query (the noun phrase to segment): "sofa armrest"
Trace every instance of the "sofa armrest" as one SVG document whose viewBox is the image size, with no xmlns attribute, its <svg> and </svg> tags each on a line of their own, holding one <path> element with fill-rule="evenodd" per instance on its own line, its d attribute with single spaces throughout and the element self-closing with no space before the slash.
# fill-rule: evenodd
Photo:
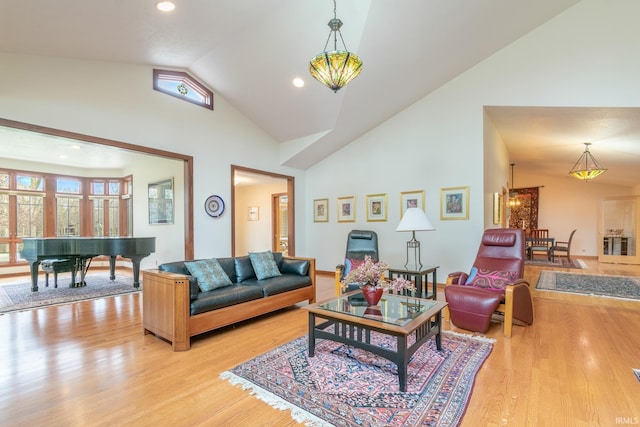
<svg viewBox="0 0 640 427">
<path fill-rule="evenodd" d="M 310 264 L 308 260 L 293 259 L 289 258 L 284 258 L 281 266 L 280 270 L 282 274 L 293 274 L 301 276 L 306 276 L 308 273 Z"/>
<path fill-rule="evenodd" d="M 190 276 L 186 275 L 157 270 L 143 270 L 143 322 L 144 334 L 153 333 L 171 342 L 173 347 L 174 351 L 181 351 L 188 350 L 190 346 L 189 324 L 190 310 L 190 287 L 189 280 Z"/>
<path fill-rule="evenodd" d="M 309 303 L 315 303 L 316 287 L 316 262 L 315 258 L 294 256 L 285 256 L 282 261 L 286 260 L 307 261 L 308 263 L 308 270 L 306 275 L 308 275 L 311 281 L 311 285 L 313 288 L 313 294 L 314 296 L 312 300 L 309 300 Z"/>
<path fill-rule="evenodd" d="M 198 294 L 200 293 L 200 289 L 199 287 L 197 278 L 193 276 L 189 275 L 190 293 L 190 300 L 192 301 L 198 298 Z"/>
</svg>

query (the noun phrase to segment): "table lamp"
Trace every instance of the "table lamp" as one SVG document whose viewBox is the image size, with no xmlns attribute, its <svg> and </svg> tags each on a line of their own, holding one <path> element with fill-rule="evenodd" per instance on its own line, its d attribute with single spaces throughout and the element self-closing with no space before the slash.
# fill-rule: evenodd
<svg viewBox="0 0 640 427">
<path fill-rule="evenodd" d="M 413 249 L 413 255 L 415 270 L 418 271 L 422 268 L 420 257 L 420 242 L 416 240 L 415 233 L 417 231 L 426 231 L 435 230 L 435 229 L 421 208 L 413 207 L 406 210 L 399 224 L 396 229 L 396 231 L 412 231 L 412 239 L 407 242 L 407 260 L 404 266 L 408 270 L 410 249 Z"/>
</svg>

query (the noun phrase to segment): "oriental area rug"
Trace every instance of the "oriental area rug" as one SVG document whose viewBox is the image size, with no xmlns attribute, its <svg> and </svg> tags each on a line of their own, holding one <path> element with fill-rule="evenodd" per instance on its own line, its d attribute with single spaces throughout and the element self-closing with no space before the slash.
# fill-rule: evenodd
<svg viewBox="0 0 640 427">
<path fill-rule="evenodd" d="M 53 305 L 65 304 L 85 300 L 102 298 L 117 295 L 142 291 L 142 283 L 139 288 L 133 288 L 133 279 L 131 275 L 116 274 L 116 280 L 110 281 L 108 272 L 89 272 L 85 279 L 87 285 L 83 287 L 70 288 L 71 277 L 70 273 L 63 273 L 58 275 L 58 288 L 54 288 L 52 274 L 49 279 L 49 287 L 45 287 L 45 279 L 40 277 L 38 283 L 38 292 L 31 292 L 31 279 L 26 277 L 11 281 L 0 283 L 0 313 L 28 310 Z"/>
<path fill-rule="evenodd" d="M 253 395 L 280 410 L 290 410 L 295 421 L 311 426 L 457 426 L 461 421 L 471 394 L 476 375 L 493 348 L 493 340 L 446 331 L 442 335 L 442 350 L 438 352 L 433 338 L 424 344 L 411 358 L 408 369 L 407 392 L 400 392 L 396 365 L 372 353 L 328 340 L 317 340 L 314 358 L 308 357 L 308 337 L 304 336 L 272 350 L 221 374 L 222 378 L 251 391 Z M 395 340 L 383 334 L 372 332 L 372 342 L 383 347 L 395 347 Z"/>
<path fill-rule="evenodd" d="M 586 263 L 582 260 L 578 259 L 567 260 L 566 258 L 555 258 L 552 262 L 545 259 L 539 259 L 525 260 L 525 265 L 540 266 L 554 267 L 565 268 L 586 269 L 587 267 Z"/>
<path fill-rule="evenodd" d="M 601 296 L 636 300 L 640 300 L 640 277 L 604 275 L 592 275 L 578 274 L 541 270 L 536 289 Z"/>
</svg>

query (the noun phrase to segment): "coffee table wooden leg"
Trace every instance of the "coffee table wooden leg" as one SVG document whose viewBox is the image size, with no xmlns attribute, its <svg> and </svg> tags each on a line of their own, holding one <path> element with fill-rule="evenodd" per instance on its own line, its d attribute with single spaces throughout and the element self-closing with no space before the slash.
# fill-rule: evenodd
<svg viewBox="0 0 640 427">
<path fill-rule="evenodd" d="M 315 347 L 315 317 L 314 313 L 309 312 L 309 334 L 308 332 L 309 339 L 309 344 L 308 346 L 309 350 L 309 357 L 314 357 Z"/>
<path fill-rule="evenodd" d="M 398 369 L 399 387 L 401 392 L 406 392 L 407 378 L 408 363 L 407 348 L 407 340 L 406 336 L 397 336 L 397 353 L 398 359 L 396 363 Z"/>
<path fill-rule="evenodd" d="M 436 321 L 436 325 L 438 329 L 437 333 L 435 337 L 436 345 L 438 351 L 442 351 L 442 338 L 441 334 L 442 330 L 442 313 L 440 310 L 436 315 L 435 317 Z"/>
</svg>

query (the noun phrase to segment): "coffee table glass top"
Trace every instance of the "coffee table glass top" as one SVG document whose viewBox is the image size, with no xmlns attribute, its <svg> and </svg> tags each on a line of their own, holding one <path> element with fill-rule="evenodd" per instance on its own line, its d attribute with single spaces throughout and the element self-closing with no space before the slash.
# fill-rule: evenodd
<svg viewBox="0 0 640 427">
<path fill-rule="evenodd" d="M 403 326 L 415 318 L 424 313 L 437 304 L 435 301 L 422 299 L 409 296 L 404 296 L 385 293 L 382 297 L 378 305 L 369 307 L 361 292 L 357 292 L 350 294 L 338 297 L 317 306 L 319 308 L 330 311 L 383 322 L 396 325 Z"/>
</svg>

